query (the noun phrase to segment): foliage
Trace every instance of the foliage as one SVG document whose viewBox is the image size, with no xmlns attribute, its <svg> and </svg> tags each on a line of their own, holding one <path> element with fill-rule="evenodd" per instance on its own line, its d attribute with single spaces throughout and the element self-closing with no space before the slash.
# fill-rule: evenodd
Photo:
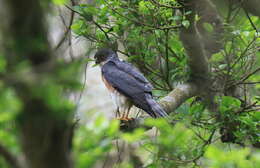
<svg viewBox="0 0 260 168">
<path fill-rule="evenodd" d="M 252 168 L 257 167 L 260 165 L 259 160 L 260 162 L 259 152 L 257 153 L 251 154 L 250 150 L 249 148 L 239 149 L 233 149 L 232 151 L 222 150 L 221 150 L 216 147 L 209 147 L 205 154 L 206 156 L 208 165 L 206 166 L 209 166 L 213 168 L 223 167 L 227 167 L 234 168 L 232 167 L 245 168 Z"/>
<path fill-rule="evenodd" d="M 134 142 L 139 142 L 138 148 L 135 148 L 135 153 L 140 154 L 145 161 L 144 163 L 145 167 L 153 168 L 162 167 L 188 167 L 224 167 L 231 168 L 236 167 L 240 168 L 249 167 L 258 167 L 260 163 L 259 151 L 253 151 L 249 148 L 244 148 L 234 145 L 231 148 L 226 145 L 219 143 L 211 144 L 219 139 L 218 136 L 213 138 L 214 131 L 210 130 L 206 131 L 198 128 L 188 128 L 185 123 L 179 123 L 174 126 L 170 125 L 163 120 L 148 119 L 146 123 L 147 126 L 155 126 L 158 131 L 154 134 L 146 134 L 141 128 L 131 133 L 119 132 L 119 126 L 118 121 L 114 121 L 110 124 L 102 117 L 98 117 L 93 123 L 88 126 L 82 126 L 78 131 L 74 142 L 77 167 L 92 167 L 96 164 L 106 166 L 109 162 L 109 154 L 118 152 L 115 145 L 119 139 L 120 139 L 132 146 Z M 134 160 L 130 160 L 127 164 L 130 167 L 136 167 Z M 200 162 L 197 161 L 205 154 L 205 158 Z M 126 164 L 120 164 L 119 167 L 125 167 Z M 116 157 L 120 157 L 120 153 L 116 153 Z"/>
<path fill-rule="evenodd" d="M 119 121 L 107 121 L 104 117 L 100 116 L 85 125 L 81 124 L 76 128 L 72 146 L 75 164 L 79 168 L 104 166 L 115 159 L 116 167 L 138 167 L 141 161 L 143 167 L 151 168 L 194 167 L 231 168 L 235 167 L 242 168 L 260 167 L 259 142 L 260 100 L 259 96 L 260 90 L 259 76 L 260 56 L 259 49 L 260 43 L 259 30 L 254 29 L 260 27 L 260 18 L 253 15 L 249 18 L 236 9 L 226 8 L 222 11 L 224 29 L 221 49 L 209 56 L 209 66 L 212 70 L 211 74 L 212 82 L 210 87 L 215 95 L 215 101 L 218 105 L 217 114 L 207 108 L 208 103 L 199 96 L 191 98 L 184 103 L 173 113 L 171 117 L 174 124 L 170 124 L 162 119 L 147 119 L 144 125 L 153 128 L 149 133 L 145 128 L 139 128 L 131 132 L 121 132 Z M 189 18 L 195 11 L 183 11 L 182 2 L 175 0 L 97 0 L 91 3 L 84 3 L 72 6 L 71 10 L 79 15 L 70 27 L 75 35 L 84 37 L 98 47 L 111 47 L 138 67 L 153 84 L 155 88 L 154 93 L 155 97 L 163 97 L 171 91 L 179 84 L 190 80 L 190 73 L 188 56 L 179 36 L 180 29 L 188 29 L 191 25 Z M 33 66 L 26 60 L 19 61 L 10 72 L 8 68 L 8 57 L 0 50 L 0 143 L 18 156 L 22 156 L 19 139 L 20 134 L 17 122 L 21 120 L 21 114 L 24 107 L 24 102 L 15 90 L 16 85 L 9 86 L 4 81 L 7 75 L 11 79 L 20 79 L 28 85 L 28 96 L 39 99 L 52 112 L 50 117 L 60 120 L 72 118 L 76 107 L 75 103 L 68 99 L 67 93 L 78 91 L 82 88 L 79 79 L 81 65 L 91 60 L 74 60 L 68 63 L 63 59 L 57 59 L 54 67 L 39 76 L 32 73 Z M 120 160 L 121 153 L 118 146 L 118 140 L 130 146 L 129 158 L 125 160 Z M 210 34 L 214 32 L 216 26 L 206 22 L 201 26 Z M 8 167 L 5 160 L 0 158 L 0 167 Z M 52 0 L 56 4 L 61 5 L 68 1 L 62 0 Z M 200 16 L 196 13 L 196 23 L 200 21 Z"/>
<path fill-rule="evenodd" d="M 14 121 L 20 109 L 22 104 L 14 93 L 12 89 L 6 87 L 5 88 L 3 82 L 0 87 L 0 105 L 1 109 L 0 114 L 0 139 L 1 145 L 8 146 L 10 151 L 15 153 L 18 154 L 21 152 L 19 147 L 18 145 L 19 143 L 17 134 L 18 132 L 15 126 L 15 122 Z M 0 161 L 0 167 L 7 167 L 6 161 L 1 158 Z"/>
<path fill-rule="evenodd" d="M 103 117 L 98 117 L 96 120 L 87 127 L 81 127 L 78 131 L 77 129 L 76 137 L 74 141 L 75 147 L 75 153 L 78 159 L 77 160 L 76 167 L 83 168 L 88 167 L 92 167 L 99 161 L 104 159 L 108 152 L 112 150 L 113 148 L 112 141 L 117 137 L 119 125 L 118 121 L 112 121 L 112 123 L 108 123 L 108 121 Z"/>
<path fill-rule="evenodd" d="M 185 56 L 184 49 L 178 38 L 175 31 L 181 26 L 180 22 L 187 27 L 189 23 L 185 20 L 185 16 L 190 14 L 190 12 L 185 13 L 183 16 L 174 15 L 174 11 L 166 8 L 157 8 L 149 1 L 97 1 L 92 4 L 82 4 L 73 8 L 82 16 L 72 25 L 72 29 L 75 34 L 86 37 L 89 40 L 94 42 L 97 47 L 107 46 L 107 45 L 117 49 L 116 41 L 120 41 L 125 51 L 118 50 L 127 56 L 129 60 L 135 63 L 154 83 L 155 88 L 161 90 L 172 90 L 172 83 L 178 81 L 185 80 L 187 69 L 187 61 Z"/>
<path fill-rule="evenodd" d="M 217 52 L 213 53 L 209 60 L 212 71 L 213 82 L 212 88 L 218 96 L 214 99 L 219 106 L 219 115 L 215 115 L 206 108 L 206 103 L 198 97 L 190 99 L 179 108 L 172 118 L 179 123 L 173 127 L 156 121 L 148 122 L 148 125 L 154 124 L 160 132 L 155 141 L 145 136 L 140 138 L 147 151 L 151 151 L 149 155 L 150 160 L 146 162 L 147 167 L 172 167 L 181 166 L 185 167 L 200 166 L 199 160 L 206 154 L 202 165 L 207 164 L 213 167 L 234 167 L 234 157 L 241 158 L 241 162 L 237 163 L 236 167 L 242 167 L 249 162 L 251 167 L 259 163 L 253 159 L 247 160 L 247 154 L 258 155 L 249 149 L 240 149 L 235 147 L 231 150 L 243 152 L 231 152 L 229 157 L 222 159 L 219 153 L 227 153 L 225 149 L 221 150 L 213 145 L 219 138 L 223 142 L 231 142 L 246 145 L 259 143 L 259 109 L 256 105 L 260 102 L 253 97 L 259 93 L 259 78 L 258 71 L 260 59 L 258 50 L 260 42 L 259 34 L 252 25 L 252 21 L 259 28 L 260 22 L 258 17 L 251 16 L 250 19 L 239 12 L 228 9 L 221 13 L 224 17 L 223 47 Z M 72 29 L 75 34 L 87 38 L 98 47 L 111 47 L 126 56 L 128 60 L 135 64 L 148 77 L 155 87 L 154 94 L 159 97 L 163 96 L 173 89 L 177 84 L 189 80 L 189 72 L 187 56 L 178 35 L 179 29 L 191 26 L 188 18 L 194 11 L 179 12 L 183 5 L 177 1 L 144 1 L 140 0 L 130 1 L 122 1 L 112 0 L 106 1 L 100 0 L 93 3 L 77 5 L 73 9 L 81 16 L 73 24 Z M 215 27 L 206 21 L 202 26 L 208 34 L 214 33 Z M 131 143 L 135 136 L 139 137 L 140 131 L 121 137 Z M 200 21 L 200 16 L 196 15 L 196 22 Z M 243 96 L 235 95 L 239 91 Z M 215 134 L 220 130 L 220 135 Z M 255 82 L 255 84 L 245 84 Z"/>
</svg>

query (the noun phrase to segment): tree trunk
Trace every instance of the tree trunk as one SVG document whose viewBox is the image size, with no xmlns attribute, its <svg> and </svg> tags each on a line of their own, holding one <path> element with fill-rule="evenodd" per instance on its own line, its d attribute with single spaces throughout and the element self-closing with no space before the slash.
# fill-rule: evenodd
<svg viewBox="0 0 260 168">
<path fill-rule="evenodd" d="M 48 40 L 47 35 L 47 31 L 44 16 L 48 5 L 48 1 L 32 0 L 17 1 L 15 0 L 5 0 L 3 4 L 6 5 L 7 9 L 5 15 L 7 22 L 7 26 L 2 30 L 3 36 L 5 39 L 4 50 L 7 61 L 7 69 L 6 76 L 9 79 L 10 74 L 15 74 L 19 73 L 19 69 L 17 72 L 17 66 L 22 62 L 29 62 L 30 73 L 26 75 L 21 75 L 14 79 L 5 81 L 5 83 L 13 88 L 23 104 L 21 112 L 17 119 L 17 123 L 20 130 L 22 149 L 25 156 L 26 163 L 26 167 L 31 168 L 71 168 L 72 164 L 70 146 L 72 136 L 71 115 L 66 111 L 60 111 L 62 117 L 57 117 L 57 112 L 46 104 L 46 100 L 44 100 L 43 96 L 37 96 L 34 91 L 42 88 L 38 87 L 42 84 L 42 78 L 52 74 L 52 70 L 55 69 L 55 64 Z"/>
</svg>

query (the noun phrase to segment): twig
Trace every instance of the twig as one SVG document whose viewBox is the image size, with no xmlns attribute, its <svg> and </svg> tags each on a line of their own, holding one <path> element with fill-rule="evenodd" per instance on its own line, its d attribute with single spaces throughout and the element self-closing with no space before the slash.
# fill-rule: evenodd
<svg viewBox="0 0 260 168">
<path fill-rule="evenodd" d="M 258 68 L 252 72 L 250 73 L 241 80 L 242 82 L 246 80 L 251 76 L 258 72 L 259 70 L 260 72 L 260 67 Z"/>
<path fill-rule="evenodd" d="M 96 22 L 93 20 L 91 21 L 103 32 L 106 37 L 109 42 L 110 40 L 110 39 L 107 32 Z"/>
<path fill-rule="evenodd" d="M 250 22 L 251 26 L 254 28 L 257 33 L 258 33 L 258 31 L 255 25 L 249 15 L 246 9 L 244 8 L 243 8 L 245 13 L 247 17 Z"/>
<path fill-rule="evenodd" d="M 130 18 L 122 14 L 115 9 L 111 7 L 112 6 L 105 1 L 108 7 L 109 8 L 114 12 L 118 14 L 120 16 L 134 23 L 139 24 L 143 26 L 148 27 L 152 29 L 157 29 L 161 30 L 174 29 L 180 28 L 183 26 L 181 25 L 171 26 L 167 26 L 163 27 L 157 26 L 149 25 L 143 22 L 136 20 Z"/>
<path fill-rule="evenodd" d="M 169 52 L 168 47 L 169 49 L 168 45 L 169 37 L 169 30 L 165 30 L 166 41 L 165 42 L 165 48 L 166 62 L 166 82 L 170 90 L 172 90 L 172 87 L 170 83 L 169 76 L 170 75 L 169 72 Z"/>
<path fill-rule="evenodd" d="M 86 63 L 85 67 L 84 71 L 85 69 L 84 74 L 84 81 L 81 92 L 80 91 L 79 99 L 77 100 L 76 107 L 76 111 L 78 108 L 80 103 L 81 97 L 82 99 L 83 92 L 85 88 L 86 84 L 86 79 L 87 67 L 88 63 L 87 65 Z"/>
<path fill-rule="evenodd" d="M 105 35 L 107 39 L 107 40 L 111 40 L 110 39 L 107 32 L 96 22 L 94 20 L 90 21 L 93 22 Z M 85 18 L 85 16 L 81 14 L 81 13 L 76 11 L 67 5 L 65 5 L 66 7 L 67 8 L 75 13 L 76 13 L 82 17 Z"/>
<path fill-rule="evenodd" d="M 60 40 L 55 48 L 55 50 L 59 49 L 60 47 L 64 42 L 67 36 L 71 30 L 71 26 L 73 23 L 75 12 L 74 10 L 71 10 L 71 12 L 69 24 L 66 28 L 66 31 L 65 31 L 62 39 Z M 74 5 L 74 1 L 72 0 L 71 1 L 72 5 Z"/>
<path fill-rule="evenodd" d="M 231 66 L 230 68 L 233 69 L 235 65 L 239 62 L 242 57 L 244 57 L 248 50 L 250 49 L 251 45 L 255 44 L 253 43 L 258 39 L 256 37 L 251 41 L 250 42 L 245 49 L 235 61 Z"/>
<path fill-rule="evenodd" d="M 244 112 L 249 112 L 247 110 L 251 111 L 249 110 L 256 106 L 258 102 L 257 101 L 249 105 L 242 108 L 235 112 L 236 114 L 240 114 Z"/>
<path fill-rule="evenodd" d="M 238 85 L 247 84 L 248 85 L 252 84 L 252 85 L 256 84 L 260 84 L 260 81 L 256 81 L 258 82 L 242 82 L 235 84 Z"/>
</svg>

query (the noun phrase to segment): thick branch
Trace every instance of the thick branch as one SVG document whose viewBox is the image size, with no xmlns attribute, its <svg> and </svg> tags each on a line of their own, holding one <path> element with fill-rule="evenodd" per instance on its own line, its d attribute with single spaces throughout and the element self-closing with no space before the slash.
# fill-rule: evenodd
<svg viewBox="0 0 260 168">
<path fill-rule="evenodd" d="M 216 9 L 213 3 L 212 4 L 210 0 L 197 0 L 195 4 L 194 2 L 194 7 L 200 18 L 196 24 L 199 32 L 201 35 L 201 40 L 203 41 L 204 47 L 208 56 L 209 58 L 211 54 L 219 52 L 219 50 L 223 48 L 223 42 L 222 38 L 223 38 L 224 29 L 223 22 Z M 206 29 L 207 27 L 206 26 L 208 25 L 208 29 Z"/>
<path fill-rule="evenodd" d="M 198 87 L 193 83 L 185 83 L 187 84 L 183 84 L 179 85 L 172 91 L 166 96 L 159 101 L 160 104 L 168 114 L 174 111 L 175 110 L 184 102 L 189 98 L 190 98 L 198 94 Z"/>
<path fill-rule="evenodd" d="M 208 62 L 203 46 L 203 44 L 200 39 L 201 39 L 196 27 L 195 14 L 193 10 L 195 3 L 196 5 L 196 0 L 191 0 L 193 1 L 187 0 L 180 0 L 184 3 L 185 9 L 185 11 L 192 11 L 192 14 L 188 15 L 187 18 L 190 22 L 190 26 L 187 28 L 182 28 L 180 32 L 180 38 L 183 44 L 187 54 L 188 55 L 189 65 L 191 73 L 191 80 L 196 82 L 196 84 L 200 84 L 198 86 L 202 87 L 206 85 L 205 81 L 208 81 L 209 75 L 209 67 Z"/>
<path fill-rule="evenodd" d="M 198 94 L 199 92 L 199 90 L 195 83 L 187 83 L 185 84 L 181 84 L 179 85 L 172 91 L 166 96 L 159 101 L 159 103 L 168 114 L 172 113 L 174 111 L 183 103 L 189 98 L 190 98 Z M 128 122 L 124 122 L 122 125 L 120 129 L 124 131 L 130 131 L 136 128 L 140 127 L 149 128 L 144 125 L 144 123 L 145 117 L 141 117 L 137 118 Z"/>
<path fill-rule="evenodd" d="M 258 0 L 235 0 L 236 3 L 241 4 L 242 7 L 248 12 L 256 16 L 260 17 L 260 9 L 259 11 L 260 1 Z"/>
</svg>

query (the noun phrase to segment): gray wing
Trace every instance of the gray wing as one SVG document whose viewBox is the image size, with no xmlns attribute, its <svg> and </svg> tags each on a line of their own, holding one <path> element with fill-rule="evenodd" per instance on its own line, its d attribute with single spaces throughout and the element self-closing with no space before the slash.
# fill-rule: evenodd
<svg viewBox="0 0 260 168">
<path fill-rule="evenodd" d="M 137 80 L 138 80 L 143 83 L 146 84 L 146 87 L 149 87 L 151 91 L 153 88 L 150 82 L 146 79 L 142 73 L 140 73 L 138 69 L 130 64 L 130 63 L 124 61 L 112 60 L 110 61 L 114 62 L 119 69 L 129 74 L 131 74 L 131 76 L 132 76 Z"/>
<path fill-rule="evenodd" d="M 126 96 L 131 99 L 135 106 L 136 106 L 142 109 L 147 112 L 147 113 L 153 117 L 156 117 L 156 115 L 151 109 L 149 102 L 147 102 L 147 96 L 151 96 L 152 92 L 151 93 L 152 88 L 151 84 L 148 81 L 141 73 L 128 63 L 117 60 L 107 62 L 105 65 L 102 66 L 102 74 L 105 79 L 117 90 L 122 94 Z"/>
</svg>

